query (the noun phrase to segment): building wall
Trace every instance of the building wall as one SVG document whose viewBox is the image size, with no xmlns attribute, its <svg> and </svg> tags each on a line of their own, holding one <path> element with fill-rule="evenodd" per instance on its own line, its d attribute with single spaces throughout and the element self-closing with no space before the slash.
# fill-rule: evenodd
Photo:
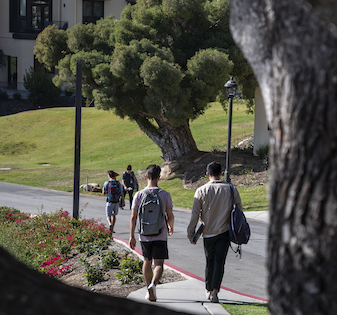
<svg viewBox="0 0 337 315">
<path fill-rule="evenodd" d="M 9 32 L 9 0 L 0 0 L 0 47 L 4 52 L 5 56 L 17 57 L 17 90 L 25 90 L 23 84 L 23 78 L 26 72 L 30 67 L 34 67 L 34 53 L 33 53 L 36 42 L 36 40 L 26 39 L 13 39 L 13 33 Z M 82 18 L 83 0 L 52 0 L 52 20 L 60 22 L 68 22 L 68 28 L 82 22 Z M 113 15 L 119 20 L 122 11 L 127 3 L 125 0 L 104 0 L 104 17 Z M 0 69 L 0 86 L 6 86 L 8 79 L 8 65 L 4 68 Z"/>
<path fill-rule="evenodd" d="M 105 19 L 106 17 L 112 15 L 117 19 L 119 20 L 120 18 L 121 13 L 125 7 L 126 5 L 126 1 L 124 0 L 108 0 L 110 1 L 105 1 L 104 15 Z"/>
<path fill-rule="evenodd" d="M 270 132 L 268 129 L 268 125 L 266 117 L 266 113 L 262 96 L 260 88 L 257 88 L 255 92 L 255 107 L 254 130 L 254 147 L 253 152 L 256 156 L 256 150 L 260 147 L 269 144 Z"/>
</svg>

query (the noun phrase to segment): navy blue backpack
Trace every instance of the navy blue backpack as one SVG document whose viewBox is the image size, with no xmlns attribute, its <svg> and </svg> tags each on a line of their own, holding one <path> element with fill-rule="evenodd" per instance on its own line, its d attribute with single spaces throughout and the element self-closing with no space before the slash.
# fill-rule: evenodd
<svg viewBox="0 0 337 315">
<path fill-rule="evenodd" d="M 229 228 L 229 237 L 230 241 L 238 245 L 245 244 L 247 244 L 249 240 L 250 236 L 250 228 L 243 211 L 242 211 L 236 207 L 236 205 L 234 197 L 234 192 L 232 184 L 230 184 L 229 183 L 230 187 L 231 196 L 233 204 L 233 208 L 230 215 Z"/>
</svg>

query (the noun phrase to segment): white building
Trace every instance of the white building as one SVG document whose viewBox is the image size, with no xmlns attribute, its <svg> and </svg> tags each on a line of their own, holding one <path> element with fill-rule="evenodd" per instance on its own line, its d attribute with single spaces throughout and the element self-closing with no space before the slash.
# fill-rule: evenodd
<svg viewBox="0 0 337 315">
<path fill-rule="evenodd" d="M 24 90 L 23 83 L 23 78 L 27 70 L 31 67 L 35 69 L 39 68 L 39 64 L 35 59 L 33 53 L 37 35 L 47 26 L 51 24 L 57 24 L 60 28 L 67 29 L 79 23 L 85 23 L 94 22 L 102 17 L 106 17 L 112 15 L 119 19 L 122 11 L 129 2 L 134 4 L 135 0 L 0 0 L 0 49 L 5 53 L 6 66 L 0 70 L 0 86 L 22 90 Z"/>
</svg>

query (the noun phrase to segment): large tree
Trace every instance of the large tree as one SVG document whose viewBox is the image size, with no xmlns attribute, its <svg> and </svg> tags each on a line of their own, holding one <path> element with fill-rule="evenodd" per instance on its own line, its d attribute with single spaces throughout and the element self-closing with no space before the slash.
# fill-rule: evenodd
<svg viewBox="0 0 337 315">
<path fill-rule="evenodd" d="M 124 9 L 120 22 L 110 17 L 93 24 L 75 26 L 65 32 L 54 27 L 49 27 L 38 36 L 35 52 L 37 59 L 48 67 L 56 66 L 59 70 L 59 74 L 54 80 L 55 85 L 73 88 L 75 81 L 76 60 L 80 58 L 86 61 L 83 71 L 83 91 L 85 96 L 94 99 L 97 107 L 106 110 L 112 110 L 122 118 L 127 117 L 136 122 L 139 126 L 161 149 L 163 160 L 172 160 L 197 150 L 196 145 L 190 130 L 190 120 L 203 114 L 208 105 L 224 88 L 224 84 L 229 78 L 230 74 L 234 74 L 239 82 L 245 82 L 243 93 L 251 100 L 256 83 L 253 73 L 234 43 L 229 30 L 229 0 L 206 1 L 202 0 L 139 0 L 136 5 L 129 5 Z"/>
<path fill-rule="evenodd" d="M 270 157 L 271 162 L 269 195 L 271 219 L 269 231 L 269 255 L 268 259 L 270 300 L 269 304 L 272 314 L 337 314 L 336 298 L 337 294 L 337 184 L 337 61 L 336 57 L 337 45 L 337 28 L 327 17 L 336 18 L 336 1 L 320 0 L 312 0 L 313 7 L 308 1 L 281 0 L 232 0 L 231 5 L 231 30 L 234 38 L 241 48 L 253 69 L 263 94 L 269 122 L 271 128 Z M 320 14 L 327 13 L 326 17 Z"/>
</svg>

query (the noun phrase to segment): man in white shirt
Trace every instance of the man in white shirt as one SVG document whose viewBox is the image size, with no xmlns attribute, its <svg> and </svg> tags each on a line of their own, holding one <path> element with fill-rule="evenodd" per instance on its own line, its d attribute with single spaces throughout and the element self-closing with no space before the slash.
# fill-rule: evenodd
<svg viewBox="0 0 337 315">
<path fill-rule="evenodd" d="M 220 163 L 214 162 L 207 165 L 206 174 L 210 181 L 206 184 L 198 188 L 195 193 L 194 198 L 190 222 L 187 231 L 188 238 L 192 244 L 196 243 L 192 240 L 198 220 L 204 223 L 203 238 L 206 260 L 205 277 L 206 293 L 207 297 L 211 302 L 218 303 L 218 294 L 224 273 L 224 267 L 229 245 L 229 219 L 230 213 L 233 207 L 229 183 L 221 179 L 222 172 Z M 235 203 L 238 208 L 242 210 L 241 200 L 237 190 L 233 185 Z"/>
</svg>

